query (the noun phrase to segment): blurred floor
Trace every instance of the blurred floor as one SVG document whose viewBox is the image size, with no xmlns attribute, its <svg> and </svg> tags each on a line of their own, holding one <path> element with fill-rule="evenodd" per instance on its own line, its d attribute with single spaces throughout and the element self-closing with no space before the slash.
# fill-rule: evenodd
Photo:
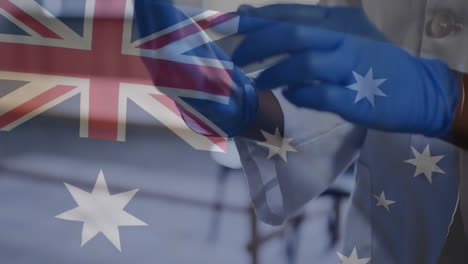
<svg viewBox="0 0 468 264">
<path fill-rule="evenodd" d="M 130 126 L 127 131 L 128 138 L 126 143 L 78 138 L 78 123 L 74 120 L 58 120 L 39 117 L 10 132 L 0 134 L 0 263 L 130 263 L 136 260 L 141 263 L 183 264 L 204 263 L 216 263 L 231 264 L 250 263 L 245 246 L 250 236 L 248 215 L 241 212 L 223 212 L 217 241 L 207 242 L 211 213 L 210 209 L 182 202 L 163 200 L 165 194 L 211 203 L 214 199 L 217 166 L 208 153 L 194 150 L 167 129 L 163 128 L 153 119 L 148 126 Z M 80 248 L 82 223 L 53 218 L 58 214 L 73 208 L 76 204 L 62 183 L 68 183 L 90 192 L 101 168 L 105 175 L 111 194 L 123 192 L 139 188 L 138 192 L 125 209 L 129 213 L 148 223 L 148 227 L 120 227 L 122 252 L 118 252 L 101 233 Z M 326 198 L 320 198 L 310 203 L 306 211 L 312 216 L 305 221 L 300 237 L 298 263 L 339 263 L 335 249 L 330 247 L 330 238 L 327 224 L 328 216 L 326 212 L 332 210 L 332 202 Z M 247 208 L 250 202 L 242 173 L 237 170 L 228 180 L 224 202 L 236 208 Z M 260 263 L 285 264 L 284 240 L 279 237 L 261 246 Z M 273 227 L 261 224 L 259 229 L 263 232 L 272 231 Z"/>
</svg>

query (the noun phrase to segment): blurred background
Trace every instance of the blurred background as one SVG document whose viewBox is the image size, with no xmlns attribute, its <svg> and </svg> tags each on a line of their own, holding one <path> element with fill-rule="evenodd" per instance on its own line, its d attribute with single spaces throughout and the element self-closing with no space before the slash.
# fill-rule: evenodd
<svg viewBox="0 0 468 264">
<path fill-rule="evenodd" d="M 340 238 L 340 226 L 347 201 L 346 193 L 333 191 L 311 202 L 301 215 L 280 227 L 267 226 L 258 221 L 252 211 L 242 170 L 230 170 L 214 160 L 211 154 L 194 150 L 165 128 L 155 126 L 133 126 L 128 129 L 131 136 L 125 144 L 89 139 L 76 140 L 77 123 L 70 120 L 49 119 L 45 117 L 36 119 L 7 135 L 1 133 L 0 192 L 0 257 L 3 263 L 70 263 L 128 263 L 132 259 L 144 262 L 171 263 L 253 263 L 310 263 L 312 259 L 324 263 L 337 263 L 336 248 Z M 80 249 L 82 224 L 53 218 L 57 215 L 76 206 L 64 185 L 64 181 L 90 193 L 101 168 L 105 176 L 111 195 L 139 188 L 138 192 L 124 210 L 147 223 L 148 227 L 119 227 L 123 252 L 118 252 L 101 233 Z"/>
<path fill-rule="evenodd" d="M 75 96 L 8 132 L 0 133 L 0 263 L 128 263 L 136 261 L 143 263 L 184 264 L 189 263 L 264 264 L 338 263 L 336 249 L 339 245 L 343 218 L 352 184 L 351 171 L 341 177 L 335 185 L 309 204 L 301 213 L 282 226 L 274 227 L 259 222 L 251 206 L 246 184 L 234 143 L 229 142 L 227 154 L 195 150 L 152 116 L 132 102 L 128 101 L 126 142 L 118 142 L 79 137 L 80 97 Z M 111 195 L 136 189 L 140 189 L 124 210 L 147 223 L 146 227 L 119 227 L 122 253 L 115 249 L 105 236 L 100 234 L 81 247 L 82 223 L 61 220 L 54 217 L 77 206 L 64 184 L 70 184 L 88 192 L 92 190 L 101 169 L 104 173 Z M 83 10 L 83 1 L 37 0 L 55 16 L 59 17 L 75 30 L 79 30 L 82 18 L 76 17 L 76 10 Z M 0 99 L 27 82 L 18 79 L 0 80 Z M 0 22 L 0 34 L 13 32 L 12 25 L 3 16 Z M 239 3 L 231 3 L 234 8 Z M 47 60 L 41 63 L 54 63 Z"/>
</svg>

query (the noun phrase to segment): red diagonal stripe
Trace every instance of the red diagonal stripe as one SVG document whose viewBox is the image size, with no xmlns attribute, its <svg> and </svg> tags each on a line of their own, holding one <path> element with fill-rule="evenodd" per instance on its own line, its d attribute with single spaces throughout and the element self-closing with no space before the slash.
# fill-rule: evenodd
<svg viewBox="0 0 468 264">
<path fill-rule="evenodd" d="M 8 0 L 0 0 L 0 7 L 9 13 L 17 19 L 29 27 L 41 36 L 46 38 L 63 39 L 41 23 L 33 17 L 12 3 Z"/>
<path fill-rule="evenodd" d="M 150 49 L 158 49 L 163 47 L 173 42 L 184 38 L 197 33 L 203 30 L 216 26 L 234 18 L 238 16 L 226 13 L 219 13 L 209 17 L 192 24 L 188 25 L 177 30 L 161 36 L 157 38 L 144 43 L 138 46 L 137 48 Z"/>
<path fill-rule="evenodd" d="M 0 128 L 3 128 L 13 122 L 21 118 L 39 108 L 59 97 L 76 88 L 75 86 L 58 85 L 33 98 L 17 107 L 4 114 L 0 116 Z"/>
<path fill-rule="evenodd" d="M 219 135 L 217 136 L 207 136 L 207 138 L 219 147 L 224 151 L 226 152 L 227 150 L 227 141 L 226 139 L 222 137 L 205 123 L 203 122 L 197 117 L 188 111 L 185 111 L 186 116 L 187 115 L 199 125 L 206 131 L 212 135 Z M 174 113 L 179 116 L 179 118 L 183 119 L 183 118 L 176 104 L 171 98 L 166 95 L 162 95 L 152 94 L 150 95 L 156 100 L 161 103 L 169 109 Z"/>
</svg>

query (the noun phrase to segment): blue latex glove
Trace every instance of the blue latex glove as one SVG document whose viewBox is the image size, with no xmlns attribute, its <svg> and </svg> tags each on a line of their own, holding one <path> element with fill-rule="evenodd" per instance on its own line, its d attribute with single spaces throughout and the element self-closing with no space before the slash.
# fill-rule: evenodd
<svg viewBox="0 0 468 264">
<path fill-rule="evenodd" d="M 262 73 L 256 81 L 257 89 L 271 89 L 282 86 L 288 87 L 283 92 L 287 99 L 297 106 L 337 113 L 347 120 L 368 127 L 388 131 L 418 133 L 430 136 L 444 136 L 449 132 L 454 116 L 458 96 L 456 79 L 447 65 L 438 60 L 431 60 L 414 57 L 399 47 L 385 40 L 385 36 L 374 27 L 361 9 L 345 7 L 333 8 L 302 5 L 274 5 L 261 8 L 243 7 L 238 10 L 241 16 L 240 31 L 247 36 L 233 55 L 234 62 L 241 66 L 260 61 L 275 55 L 288 54 L 289 56 Z"/>
<path fill-rule="evenodd" d="M 197 69 L 180 66 L 180 71 L 168 73 L 164 76 L 159 76 L 155 73 L 160 65 L 153 58 L 142 57 L 152 77 L 156 84 L 159 78 L 171 79 L 186 75 L 191 75 L 192 82 L 189 87 L 200 92 L 200 98 L 182 98 L 186 103 L 200 113 L 224 132 L 226 136 L 234 136 L 240 134 L 255 116 L 258 106 L 258 98 L 252 82 L 239 68 L 234 65 L 223 51 L 213 43 L 201 47 L 197 47 L 190 51 L 186 51 L 183 55 L 196 57 L 209 58 L 219 61 L 223 61 L 232 64 L 234 68 L 228 69 L 230 77 L 215 74 L 203 65 Z M 170 1 L 166 0 L 135 0 L 135 17 L 141 38 L 162 30 L 187 19 L 187 15 Z M 208 136 L 216 136 L 221 135 L 196 117 L 185 108 L 178 104 L 178 108 L 187 125 L 196 132 Z M 217 91 L 228 95 L 228 100 L 224 102 L 207 100 L 206 85 L 207 81 L 218 84 Z M 180 52 L 179 48 L 154 52 L 162 52 L 166 56 L 172 52 Z M 188 11 L 195 13 L 202 11 L 192 8 Z M 146 49 L 154 50 L 158 48 L 145 46 Z M 180 41 L 181 48 L 188 42 Z M 186 87 L 173 87 L 177 89 Z M 166 76 L 171 74 L 175 76 Z"/>
</svg>

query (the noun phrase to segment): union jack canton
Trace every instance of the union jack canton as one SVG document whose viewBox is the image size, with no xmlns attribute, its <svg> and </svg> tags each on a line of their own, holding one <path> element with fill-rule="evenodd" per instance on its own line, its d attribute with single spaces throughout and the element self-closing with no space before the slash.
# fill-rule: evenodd
<svg viewBox="0 0 468 264">
<path fill-rule="evenodd" d="M 40 1 L 30 0 L 2 0 L 0 4 L 0 13 L 11 25 L 10 29 L 0 29 L 0 80 L 16 80 L 26 83 L 0 98 L 0 130 L 10 131 L 31 119 L 73 97 L 77 96 L 81 99 L 79 113 L 71 113 L 80 119 L 80 137 L 125 141 L 127 119 L 127 103 L 132 101 L 171 130 L 196 149 L 224 151 L 226 147 L 224 133 L 204 116 L 185 103 L 181 98 L 200 98 L 222 102 L 229 100 L 229 83 L 233 66 L 230 61 L 187 52 L 223 37 L 236 33 L 239 18 L 231 14 L 188 8 L 180 8 L 187 17 L 172 22 L 138 31 L 136 20 L 136 3 L 132 0 L 79 0 L 74 4 L 82 8 L 74 8 L 73 23 L 63 18 L 63 14 L 49 8 Z M 193 132 L 187 128 L 177 108 L 177 104 L 187 110 L 189 114 L 218 136 L 206 137 Z M 217 29 L 225 35 L 211 33 Z M 146 67 L 142 59 L 154 67 Z"/>
</svg>

